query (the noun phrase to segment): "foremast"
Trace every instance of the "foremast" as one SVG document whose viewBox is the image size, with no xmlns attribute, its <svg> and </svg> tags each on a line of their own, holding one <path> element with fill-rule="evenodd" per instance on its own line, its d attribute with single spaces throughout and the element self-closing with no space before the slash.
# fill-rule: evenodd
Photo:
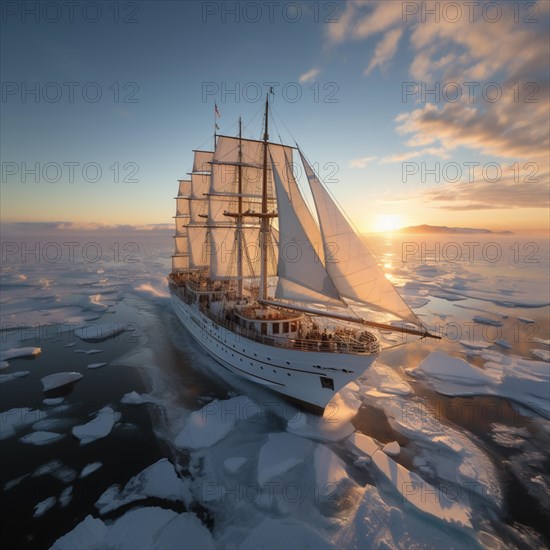
<svg viewBox="0 0 550 550">
<path fill-rule="evenodd" d="M 260 298 L 266 300 L 268 296 L 267 273 L 268 275 L 268 241 L 269 223 L 267 199 L 267 174 L 268 152 L 268 141 L 269 137 L 268 130 L 269 116 L 268 118 L 269 106 L 269 93 L 266 94 L 264 130 L 263 143 L 263 171 L 262 180 L 261 227 L 260 231 L 261 259 L 260 288 Z"/>
</svg>

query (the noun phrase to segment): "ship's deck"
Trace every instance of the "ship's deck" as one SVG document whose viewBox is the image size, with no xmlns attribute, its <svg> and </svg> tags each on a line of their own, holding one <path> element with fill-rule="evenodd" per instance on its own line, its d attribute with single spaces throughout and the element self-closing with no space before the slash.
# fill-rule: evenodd
<svg viewBox="0 0 550 550">
<path fill-rule="evenodd" d="M 371 355 L 379 352 L 380 348 L 377 338 L 368 331 L 349 328 L 338 328 L 333 331 L 320 331 L 317 324 L 310 315 L 298 314 L 294 311 L 266 310 L 265 306 L 257 304 L 250 304 L 243 308 L 229 307 L 219 311 L 212 311 L 207 304 L 201 303 L 199 307 L 201 312 L 218 325 L 246 338 L 266 345 L 303 351 L 308 351 Z M 306 319 L 297 335 L 272 335 L 262 334 L 255 329 L 240 324 L 238 320 L 245 311 L 248 315 L 244 317 L 267 322 Z M 189 289 L 197 294 L 197 284 L 189 284 L 189 279 L 178 281 L 170 277 L 170 288 L 183 302 L 190 303 Z M 198 293 L 207 292 L 206 287 L 211 286 L 210 293 L 223 292 L 223 288 L 216 286 L 216 282 L 209 282 L 205 285 L 200 284 Z"/>
</svg>

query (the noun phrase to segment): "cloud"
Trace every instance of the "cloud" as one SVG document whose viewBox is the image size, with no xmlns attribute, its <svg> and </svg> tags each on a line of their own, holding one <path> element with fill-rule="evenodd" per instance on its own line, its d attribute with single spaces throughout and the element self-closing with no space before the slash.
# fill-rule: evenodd
<svg viewBox="0 0 550 550">
<path fill-rule="evenodd" d="M 317 77 L 320 72 L 321 71 L 317 68 L 312 68 L 312 69 L 300 75 L 299 80 L 300 83 L 303 83 L 311 81 L 316 77 Z"/>
<path fill-rule="evenodd" d="M 377 156 L 368 156 L 366 157 L 359 158 L 357 159 L 353 159 L 349 162 L 349 166 L 353 168 L 364 168 L 370 163 L 378 158 Z"/>
<path fill-rule="evenodd" d="M 344 41 L 349 34 L 350 27 L 355 17 L 358 6 L 358 2 L 347 2 L 343 11 L 341 14 L 339 13 L 337 18 L 338 20 L 327 25 L 327 32 L 330 43 L 338 43 Z M 339 4 L 340 7 L 343 4 Z"/>
<path fill-rule="evenodd" d="M 370 9 L 372 6 L 372 11 L 365 16 L 356 20 L 351 31 L 353 38 L 358 39 L 365 39 L 377 33 L 382 32 L 398 24 L 403 25 L 402 2 L 388 1 L 384 1 L 376 3 L 371 2 L 362 4 Z"/>
<path fill-rule="evenodd" d="M 382 70 L 388 62 L 392 59 L 397 51 L 399 41 L 403 33 L 403 29 L 398 28 L 389 31 L 385 34 L 382 40 L 377 44 L 374 55 L 364 73 L 366 75 L 370 74 L 375 67 L 379 66 Z"/>
<path fill-rule="evenodd" d="M 455 6 L 443 16 L 446 6 L 457 2 L 427 2 L 426 6 L 440 11 L 439 19 L 429 14 L 421 15 L 423 3 L 418 2 L 419 12 L 404 19 L 402 2 L 348 2 L 337 27 L 328 30 L 330 44 L 378 39 L 364 74 L 370 76 L 377 67 L 383 70 L 406 47 L 406 56 L 400 56 L 400 60 L 409 59 L 408 75 L 413 84 L 433 90 L 436 85 L 441 86 L 439 95 L 416 93 L 404 100 L 403 111 L 395 119 L 397 133 L 406 139 L 405 144 L 412 150 L 383 156 L 379 163 L 397 163 L 431 154 L 448 159 L 452 154 L 471 162 L 499 162 L 503 168 L 503 176 L 497 183 L 480 178 L 467 182 L 433 184 L 432 188 L 412 191 L 411 196 L 424 203 L 432 201 L 444 210 L 480 210 L 485 209 L 548 208 L 548 193 L 550 134 L 548 123 L 550 108 L 550 85 L 548 81 L 548 61 L 550 50 L 547 31 L 550 14 L 550 2 L 542 0 L 535 3 L 518 18 L 517 13 L 503 5 L 497 23 L 487 20 L 498 13 L 498 7 L 493 7 L 494 13 L 487 13 L 481 4 L 473 6 L 473 20 L 465 4 L 457 22 L 449 20 L 456 12 Z M 441 88 L 452 81 L 458 84 L 461 94 L 456 101 L 451 101 L 441 92 Z M 520 179 L 509 170 L 510 165 L 522 170 Z M 527 22 L 528 11 L 534 17 Z M 534 170 L 533 178 L 527 177 Z"/>
<path fill-rule="evenodd" d="M 383 164 L 390 163 L 401 162 L 422 156 L 430 155 L 437 156 L 444 158 L 449 158 L 449 154 L 445 148 L 439 148 L 431 147 L 413 151 L 409 151 L 402 153 L 398 153 L 386 156 L 380 159 L 380 163 Z"/>
</svg>

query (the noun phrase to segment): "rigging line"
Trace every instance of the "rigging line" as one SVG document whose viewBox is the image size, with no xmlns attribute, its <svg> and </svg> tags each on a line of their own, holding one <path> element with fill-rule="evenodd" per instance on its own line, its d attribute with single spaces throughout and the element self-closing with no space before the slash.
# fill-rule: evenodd
<svg viewBox="0 0 550 550">
<path fill-rule="evenodd" d="M 280 121 L 289 135 L 295 143 L 297 143 L 295 138 L 292 133 L 288 128 L 284 122 L 284 121 L 280 115 L 278 113 L 273 107 L 271 103 L 270 107 L 273 113 Z"/>
<path fill-rule="evenodd" d="M 243 130 L 246 130 L 251 126 L 258 116 L 263 109 L 263 106 L 260 106 L 260 107 L 247 124 L 243 124 Z M 255 132 L 254 134 L 254 132 L 250 134 L 246 134 L 250 136 L 250 139 L 254 139 Z"/>
</svg>

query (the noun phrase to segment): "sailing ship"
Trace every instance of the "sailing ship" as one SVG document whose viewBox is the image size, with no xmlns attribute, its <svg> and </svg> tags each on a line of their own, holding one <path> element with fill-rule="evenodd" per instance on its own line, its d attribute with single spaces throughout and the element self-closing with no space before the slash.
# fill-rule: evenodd
<svg viewBox="0 0 550 550">
<path fill-rule="evenodd" d="M 373 329 L 397 331 L 424 337 L 430 335 L 381 270 L 364 241 L 319 179 L 299 147 L 269 141 L 269 97 L 267 93 L 263 121 L 263 139 L 243 139 L 241 120 L 237 136 L 214 134 L 214 151 L 196 150 L 190 178 L 179 180 L 175 221 L 175 249 L 169 281 L 171 300 L 177 317 L 201 348 L 220 365 L 242 377 L 275 391 L 321 414 L 336 392 L 363 374 L 379 354 L 380 344 Z M 301 159 L 315 205 L 316 217 L 312 213 L 294 175 L 295 156 Z M 404 322 L 400 325 L 372 321 L 357 312 L 358 305 L 389 314 Z"/>
</svg>

